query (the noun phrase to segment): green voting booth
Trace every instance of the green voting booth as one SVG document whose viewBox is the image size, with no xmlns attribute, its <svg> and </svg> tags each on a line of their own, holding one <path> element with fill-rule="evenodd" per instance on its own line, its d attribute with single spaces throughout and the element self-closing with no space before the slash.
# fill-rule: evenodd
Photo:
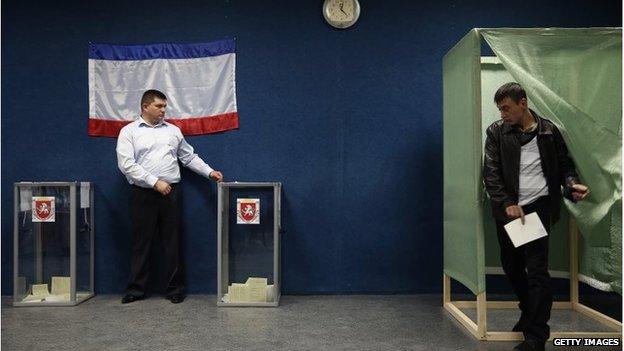
<svg viewBox="0 0 624 351">
<path fill-rule="evenodd" d="M 495 226 L 481 176 L 485 128 L 500 117 L 492 98 L 496 89 L 505 82 L 516 81 L 526 89 L 530 107 L 555 123 L 562 133 L 583 183 L 592 189 L 589 199 L 577 204 L 564 200 L 561 219 L 550 232 L 550 276 L 570 279 L 570 301 L 555 301 L 552 309 L 570 309 L 583 314 L 607 326 L 612 332 L 551 331 L 551 338 L 582 336 L 621 337 L 621 323 L 579 303 L 578 284 L 582 282 L 601 290 L 622 293 L 621 252 L 622 212 L 621 165 L 622 74 L 621 28 L 536 28 L 526 29 L 503 28 L 499 29 L 473 29 L 446 54 L 443 61 L 444 199 L 444 308 L 477 338 L 483 340 L 522 340 L 522 333 L 489 330 L 487 323 L 487 309 L 517 308 L 517 301 L 486 301 L 486 274 L 503 274 L 500 264 Z M 452 301 L 451 296 L 451 279 L 463 284 L 476 296 L 476 301 Z M 476 308 L 476 322 L 469 318 L 461 309 Z M 482 56 L 482 43 L 488 44 L 494 55 Z"/>
</svg>

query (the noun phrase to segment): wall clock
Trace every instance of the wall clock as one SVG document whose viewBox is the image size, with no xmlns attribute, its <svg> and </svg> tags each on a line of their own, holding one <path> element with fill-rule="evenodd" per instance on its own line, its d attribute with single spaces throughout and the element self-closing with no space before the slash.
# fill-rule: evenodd
<svg viewBox="0 0 624 351">
<path fill-rule="evenodd" d="M 358 0 L 325 0 L 323 6 L 323 15 L 326 21 L 332 26 L 339 29 L 344 29 L 350 27 L 356 23 L 360 15 L 360 5 Z"/>
</svg>

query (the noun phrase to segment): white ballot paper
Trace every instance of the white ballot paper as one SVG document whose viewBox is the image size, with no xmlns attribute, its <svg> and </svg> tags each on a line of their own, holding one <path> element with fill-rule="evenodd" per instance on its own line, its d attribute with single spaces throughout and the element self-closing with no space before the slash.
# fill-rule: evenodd
<svg viewBox="0 0 624 351">
<path fill-rule="evenodd" d="M 249 277 L 246 283 L 246 285 L 249 291 L 249 301 L 254 302 L 267 302 L 267 278 Z"/>
<path fill-rule="evenodd" d="M 52 277 L 51 290 L 51 294 L 54 295 L 59 295 L 70 294 L 71 279 L 70 277 L 54 276 Z"/>
<path fill-rule="evenodd" d="M 536 212 L 525 215 L 525 221 L 524 226 L 519 218 L 505 225 L 504 227 L 515 248 L 535 240 L 547 236 L 548 234 Z"/>
</svg>

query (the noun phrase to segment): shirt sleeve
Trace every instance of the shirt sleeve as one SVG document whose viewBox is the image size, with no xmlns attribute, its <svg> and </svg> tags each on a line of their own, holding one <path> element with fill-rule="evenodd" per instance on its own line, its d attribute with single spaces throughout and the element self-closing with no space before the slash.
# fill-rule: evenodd
<svg viewBox="0 0 624 351">
<path fill-rule="evenodd" d="M 158 178 L 147 171 L 140 165 L 136 163 L 134 155 L 134 146 L 131 137 L 127 131 L 127 130 L 122 129 L 118 137 L 116 150 L 118 167 L 121 171 L 130 181 L 133 184 L 145 187 L 153 188 L 158 180 Z"/>
<path fill-rule="evenodd" d="M 205 177 L 209 179 L 210 173 L 215 170 L 212 168 L 199 157 L 194 151 L 193 147 L 189 144 L 188 144 L 180 132 L 180 142 L 177 153 L 179 161 L 183 164 L 182 165 L 190 169 L 196 173 Z"/>
</svg>

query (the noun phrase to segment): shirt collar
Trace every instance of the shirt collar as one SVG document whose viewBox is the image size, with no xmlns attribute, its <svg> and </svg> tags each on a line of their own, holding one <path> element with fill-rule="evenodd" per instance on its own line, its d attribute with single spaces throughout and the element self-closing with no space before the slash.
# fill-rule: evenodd
<svg viewBox="0 0 624 351">
<path fill-rule="evenodd" d="M 141 115 L 138 120 L 139 124 L 138 122 L 139 127 L 143 125 L 147 127 L 151 127 L 155 128 L 163 126 L 166 126 L 166 123 L 163 118 L 163 120 L 159 121 L 159 123 L 153 126 L 148 123 Z"/>
</svg>

